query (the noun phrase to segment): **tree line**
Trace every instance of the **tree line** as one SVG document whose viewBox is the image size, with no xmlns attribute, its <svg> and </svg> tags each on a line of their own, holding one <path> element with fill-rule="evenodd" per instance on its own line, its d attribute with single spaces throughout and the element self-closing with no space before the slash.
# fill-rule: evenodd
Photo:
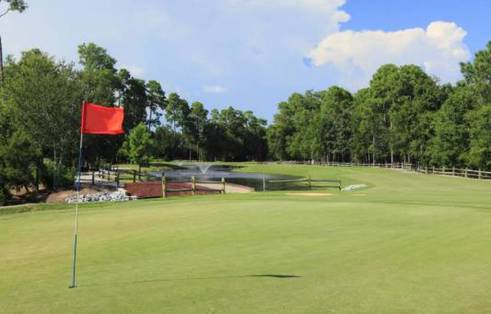
<svg viewBox="0 0 491 314">
<path fill-rule="evenodd" d="M 44 52 L 34 49 L 22 53 L 18 59 L 8 55 L 5 61 L 0 91 L 0 202 L 4 202 L 13 188 L 23 187 L 32 190 L 39 183 L 50 189 L 73 184 L 78 147 L 81 103 L 87 101 L 108 106 L 121 106 L 125 108 L 125 136 L 85 136 L 83 166 L 96 168 L 102 164 L 128 162 L 143 165 L 153 159 L 171 160 L 184 159 L 215 161 L 301 160 L 378 163 L 383 162 L 408 162 L 424 165 L 467 167 L 491 169 L 491 43 L 483 50 L 477 53 L 473 61 L 461 65 L 463 80 L 454 85 L 442 84 L 415 65 L 383 65 L 373 76 L 368 87 L 352 93 L 336 85 L 322 91 L 295 93 L 279 105 L 273 123 L 268 126 L 265 120 L 257 117 L 250 111 L 243 111 L 232 108 L 207 110 L 201 102 L 191 103 L 176 93 L 167 94 L 159 82 L 154 80 L 146 81 L 135 77 L 126 69 L 116 67 L 117 62 L 105 49 L 90 42 L 78 47 L 78 64 L 58 60 Z"/>
<path fill-rule="evenodd" d="M 23 187 L 28 191 L 40 183 L 50 189 L 73 184 L 78 151 L 81 102 L 86 101 L 108 106 L 120 106 L 125 108 L 124 128 L 127 136 L 85 136 L 83 166 L 95 168 L 103 164 L 131 161 L 141 165 L 151 158 L 170 160 L 177 159 L 221 160 L 235 161 L 265 159 L 267 154 L 266 131 L 266 121 L 257 117 L 250 111 L 241 111 L 231 107 L 221 110 L 214 109 L 209 112 L 201 102 L 189 103 L 176 93 L 166 94 L 160 83 L 154 80 L 147 81 L 134 77 L 126 68 L 118 69 L 114 58 L 103 48 L 92 43 L 78 46 L 79 65 L 58 60 L 36 48 L 23 52 L 18 59 L 8 55 L 5 61 L 0 91 L 0 202 L 4 202 L 13 188 Z"/>
<path fill-rule="evenodd" d="M 398 66 L 390 64 L 380 67 L 372 77 L 368 87 L 360 90 L 353 94 L 343 88 L 334 86 L 322 91 L 308 91 L 302 94 L 296 93 L 290 96 L 287 101 L 280 103 L 273 124 L 269 126 L 267 134 L 270 158 L 281 160 L 301 160 L 372 163 L 399 162 L 408 162 L 424 166 L 467 167 L 479 169 L 491 169 L 491 41 L 484 50 L 478 52 L 472 62 L 460 64 L 463 80 L 454 85 L 440 84 L 437 78 L 428 75 L 420 67 L 413 65 Z"/>
</svg>

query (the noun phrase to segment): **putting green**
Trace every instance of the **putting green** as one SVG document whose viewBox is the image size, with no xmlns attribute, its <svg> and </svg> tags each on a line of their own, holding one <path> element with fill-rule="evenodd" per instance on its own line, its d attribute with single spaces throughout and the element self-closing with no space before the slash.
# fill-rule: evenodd
<svg viewBox="0 0 491 314">
<path fill-rule="evenodd" d="M 78 289 L 68 289 L 70 278 L 73 208 L 59 205 L 28 213 L 0 215 L 0 313 L 361 313 L 491 313 L 491 183 L 399 172 L 384 169 L 338 168 L 243 164 L 241 171 L 280 173 L 343 180 L 343 185 L 362 183 L 369 184 L 362 197 L 333 189 L 315 192 L 333 194 L 328 197 L 286 197 L 284 192 L 216 195 L 140 201 L 116 204 L 85 205 L 81 207 L 80 222 Z"/>
</svg>

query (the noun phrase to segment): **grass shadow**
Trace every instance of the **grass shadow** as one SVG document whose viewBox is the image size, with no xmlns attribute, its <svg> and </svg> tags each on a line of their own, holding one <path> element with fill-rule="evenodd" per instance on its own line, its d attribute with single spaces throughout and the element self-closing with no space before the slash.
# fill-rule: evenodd
<svg viewBox="0 0 491 314">
<path fill-rule="evenodd" d="M 263 278 L 286 279 L 295 279 L 302 278 L 302 276 L 295 275 L 291 274 L 255 274 L 251 275 L 227 276 L 194 277 L 178 278 L 164 278 L 143 280 L 125 281 L 106 283 L 82 284 L 76 287 L 82 288 L 98 286 L 113 285 L 117 284 L 121 285 L 132 284 L 137 284 L 154 283 L 163 282 L 186 281 L 209 280 L 231 279 L 252 278 Z"/>
</svg>

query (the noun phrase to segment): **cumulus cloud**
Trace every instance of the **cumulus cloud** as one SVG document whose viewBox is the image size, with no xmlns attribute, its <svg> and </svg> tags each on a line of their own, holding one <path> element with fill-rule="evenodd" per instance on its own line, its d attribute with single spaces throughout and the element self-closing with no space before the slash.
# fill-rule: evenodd
<svg viewBox="0 0 491 314">
<path fill-rule="evenodd" d="M 334 33 L 327 36 L 314 48 L 308 54 L 312 64 L 316 66 L 331 65 L 338 69 L 344 83 L 356 88 L 366 85 L 374 71 L 380 66 L 387 63 L 402 64 L 416 64 L 421 66 L 429 73 L 437 76 L 446 82 L 454 82 L 461 77 L 459 62 L 469 60 L 470 53 L 463 40 L 466 35 L 466 31 L 453 22 L 436 21 L 429 24 L 427 28 L 414 28 L 391 32 L 379 31 L 343 31 Z"/>
<path fill-rule="evenodd" d="M 203 91 L 207 93 L 219 94 L 227 92 L 227 88 L 223 86 L 219 85 L 206 85 L 204 86 L 203 87 Z"/>
</svg>

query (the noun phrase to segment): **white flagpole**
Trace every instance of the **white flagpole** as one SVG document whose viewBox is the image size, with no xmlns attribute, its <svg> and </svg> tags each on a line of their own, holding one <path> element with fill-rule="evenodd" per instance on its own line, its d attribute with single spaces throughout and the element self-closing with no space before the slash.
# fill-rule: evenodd
<svg viewBox="0 0 491 314">
<path fill-rule="evenodd" d="M 76 288 L 76 272 L 77 252 L 78 230 L 78 211 L 80 195 L 81 175 L 82 158 L 83 140 L 83 132 L 81 127 L 80 132 L 79 158 L 78 163 L 77 179 L 76 186 L 76 196 L 77 194 L 75 209 L 74 237 L 73 240 L 73 252 L 72 275 L 72 280 L 71 284 L 68 288 Z M 84 115 L 85 104 L 83 104 L 81 114 Z"/>
</svg>

